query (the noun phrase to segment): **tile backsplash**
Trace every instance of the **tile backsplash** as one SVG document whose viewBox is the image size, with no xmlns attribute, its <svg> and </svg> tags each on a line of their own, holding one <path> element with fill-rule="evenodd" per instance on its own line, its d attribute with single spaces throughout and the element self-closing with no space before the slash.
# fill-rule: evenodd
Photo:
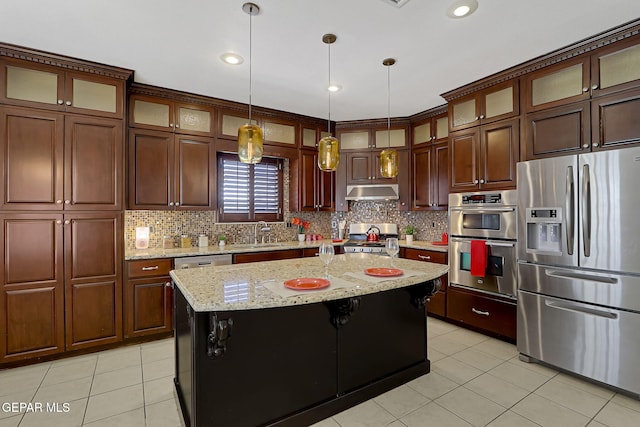
<svg viewBox="0 0 640 427">
<path fill-rule="evenodd" d="M 287 223 L 295 216 L 310 222 L 309 233 L 322 234 L 326 239 L 331 237 L 331 222 L 344 220 L 348 224 L 356 222 L 386 222 L 397 223 L 400 233 L 400 237 L 404 238 L 403 228 L 407 225 L 413 225 L 418 230 L 414 239 L 431 241 L 440 239 L 442 233 L 448 229 L 447 211 L 409 212 L 401 212 L 397 210 L 397 202 L 362 201 L 351 201 L 349 212 L 285 212 L 285 222 L 269 223 L 272 240 L 283 241 L 296 241 L 297 227 L 287 227 Z M 219 235 L 224 234 L 230 243 L 253 243 L 255 223 L 217 223 L 217 211 L 174 211 L 128 210 L 125 214 L 125 249 L 135 249 L 135 228 L 139 226 L 151 226 L 150 247 L 161 247 L 163 236 L 190 235 L 193 247 L 197 245 L 197 236 L 202 233 L 208 236 L 210 245 L 217 244 Z"/>
</svg>

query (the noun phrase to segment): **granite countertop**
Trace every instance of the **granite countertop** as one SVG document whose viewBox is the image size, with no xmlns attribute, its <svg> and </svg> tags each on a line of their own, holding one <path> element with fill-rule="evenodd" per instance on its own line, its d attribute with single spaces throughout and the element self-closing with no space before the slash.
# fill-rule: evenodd
<svg viewBox="0 0 640 427">
<path fill-rule="evenodd" d="M 225 311 L 270 308 L 314 303 L 379 292 L 419 284 L 439 277 L 447 273 L 448 269 L 446 265 L 403 259 L 395 259 L 392 267 L 402 269 L 405 274 L 399 277 L 380 279 L 363 275 L 365 269 L 375 267 L 390 267 L 390 258 L 377 255 L 356 253 L 335 256 L 329 268 L 331 285 L 325 289 L 309 291 L 290 291 L 283 286 L 286 280 L 300 278 L 324 278 L 324 266 L 318 257 L 312 257 L 231 265 L 203 267 L 194 269 L 174 270 L 170 273 L 175 283 L 195 311 Z M 283 296 L 282 291 L 289 292 L 290 296 Z"/>
<path fill-rule="evenodd" d="M 293 249 L 299 249 L 319 247 L 322 241 L 301 242 L 295 241 L 287 241 L 283 242 L 262 244 L 227 244 L 222 249 L 217 245 L 213 245 L 206 247 L 174 248 L 170 249 L 157 248 L 139 249 L 129 249 L 125 250 L 125 260 L 149 259 L 160 258 L 172 258 L 192 256 L 211 255 L 258 252 Z M 425 241 L 414 241 L 412 244 L 408 245 L 405 240 L 399 240 L 400 247 L 405 247 L 443 252 L 448 252 L 448 246 L 437 246 Z M 334 243 L 334 245 L 342 245 L 346 239 L 341 242 Z"/>
</svg>

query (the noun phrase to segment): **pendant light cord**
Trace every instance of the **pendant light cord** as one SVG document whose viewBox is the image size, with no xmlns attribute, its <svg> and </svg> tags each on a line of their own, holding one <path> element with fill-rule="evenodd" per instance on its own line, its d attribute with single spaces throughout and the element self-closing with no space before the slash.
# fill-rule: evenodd
<svg viewBox="0 0 640 427">
<path fill-rule="evenodd" d="M 249 124 L 253 123 L 251 119 L 252 117 L 252 26 L 253 6 L 249 6 L 250 26 L 250 31 L 249 62 L 249 112 L 248 110 L 249 116 Z"/>
<path fill-rule="evenodd" d="M 388 148 L 390 148 L 390 92 L 390 66 L 387 66 L 388 74 L 388 80 L 387 84 L 388 88 L 388 121 L 387 125 L 388 129 Z"/>
<path fill-rule="evenodd" d="M 328 90 L 329 94 L 328 101 L 328 128 L 327 132 L 331 135 L 331 129 L 330 125 L 331 119 L 331 91 L 329 88 L 331 85 L 331 51 L 330 53 L 331 47 L 331 43 L 328 43 L 328 80 L 329 78 L 328 85 Z"/>
</svg>

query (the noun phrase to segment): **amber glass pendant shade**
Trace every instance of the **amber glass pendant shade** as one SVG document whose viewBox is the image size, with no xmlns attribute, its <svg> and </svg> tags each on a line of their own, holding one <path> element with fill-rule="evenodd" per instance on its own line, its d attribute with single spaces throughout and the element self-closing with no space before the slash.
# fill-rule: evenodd
<svg viewBox="0 0 640 427">
<path fill-rule="evenodd" d="M 339 151 L 339 141 L 335 138 L 331 136 L 327 136 L 320 140 L 318 146 L 318 166 L 320 170 L 329 172 L 336 171 L 340 160 Z"/>
<path fill-rule="evenodd" d="M 241 162 L 244 163 L 255 164 L 261 162 L 263 151 L 263 133 L 261 128 L 255 125 L 249 124 L 245 124 L 238 129 L 238 155 Z"/>
<path fill-rule="evenodd" d="M 387 148 L 380 153 L 380 170 L 382 177 L 387 178 L 395 178 L 398 174 L 398 155 L 397 151 L 393 149 Z"/>
</svg>

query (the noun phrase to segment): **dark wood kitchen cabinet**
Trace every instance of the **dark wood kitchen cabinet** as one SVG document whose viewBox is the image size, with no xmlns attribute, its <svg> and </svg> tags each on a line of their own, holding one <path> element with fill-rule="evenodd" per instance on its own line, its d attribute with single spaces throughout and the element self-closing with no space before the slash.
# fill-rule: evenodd
<svg viewBox="0 0 640 427">
<path fill-rule="evenodd" d="M 470 95 L 462 97 L 449 103 L 449 127 L 450 131 L 456 131 L 480 125 L 484 125 L 519 115 L 519 107 L 520 103 L 519 90 L 519 80 L 515 79 L 499 84 L 495 85 L 483 90 L 477 91 Z"/>
<path fill-rule="evenodd" d="M 516 311 L 517 307 L 516 300 L 509 298 L 477 292 L 469 289 L 451 285 L 447 289 L 447 318 L 464 325 L 480 331 L 494 335 L 512 342 L 516 341 Z"/>
<path fill-rule="evenodd" d="M 173 329 L 173 286 L 169 273 L 173 266 L 173 260 L 169 258 L 134 260 L 125 261 L 125 270 L 126 278 L 124 288 L 125 338 L 128 339 L 142 336 L 157 335 L 166 335 L 171 333 Z"/>
<path fill-rule="evenodd" d="M 233 264 L 249 263 L 253 262 L 300 258 L 304 255 L 301 249 L 287 249 L 263 252 L 265 251 L 249 253 L 241 253 L 233 254 Z"/>
<path fill-rule="evenodd" d="M 0 320 L 0 363 L 8 363 L 73 350 L 114 343 L 122 340 L 122 278 L 121 269 L 123 229 L 121 213 L 59 213 L 2 213 L 2 291 L 0 298 L 2 313 Z"/>
<path fill-rule="evenodd" d="M 441 281 L 441 288 L 436 294 L 430 297 L 426 308 L 428 314 L 442 318 L 446 318 L 446 313 L 448 278 L 448 273 L 440 277 Z M 435 251 L 425 250 L 406 247 L 408 248 L 404 248 L 402 256 L 405 258 L 419 261 L 436 263 L 441 264 L 448 264 L 448 253 Z"/>
<path fill-rule="evenodd" d="M 61 210 L 68 211 L 91 210 L 121 210 L 123 205 L 124 153 L 123 121 L 114 119 L 58 113 L 51 111 L 4 106 L 0 106 L 0 141 L 2 148 L 2 175 L 4 176 L 2 210 Z"/>
<path fill-rule="evenodd" d="M 293 148 L 297 148 L 299 145 L 298 141 L 299 137 L 299 125 L 295 120 L 291 120 L 283 117 L 273 117 L 254 110 L 252 116 L 252 123 L 260 127 L 263 131 L 264 144 L 267 146 L 277 146 Z M 248 114 L 240 113 L 236 111 L 222 110 L 219 112 L 217 137 L 221 139 L 228 139 L 233 141 L 237 141 L 238 133 L 238 129 L 249 122 L 248 118 Z M 270 151 L 265 149 L 265 154 Z"/>
<path fill-rule="evenodd" d="M 215 155 L 214 140 L 210 138 L 139 129 L 130 129 L 129 140 L 129 209 L 183 210 L 207 210 L 215 208 Z"/>
<path fill-rule="evenodd" d="M 320 170 L 318 166 L 318 151 L 309 149 L 299 150 L 298 158 L 290 162 L 290 211 L 335 211 L 335 172 L 325 172 Z"/>
<path fill-rule="evenodd" d="M 450 192 L 456 192 L 516 188 L 516 164 L 519 160 L 519 138 L 520 132 L 519 119 L 509 119 L 486 125 L 450 133 L 449 142 L 450 178 Z"/>
<path fill-rule="evenodd" d="M 412 162 L 411 166 L 412 176 L 411 180 L 412 186 L 412 210 L 442 210 L 447 208 L 448 204 L 449 185 L 448 170 L 449 161 L 448 156 L 448 142 L 430 145 L 412 149 Z"/>
<path fill-rule="evenodd" d="M 51 64 L 64 63 L 65 67 L 45 65 L 39 61 L 25 61 L 6 58 L 0 61 L 0 86 L 4 87 L 0 94 L 0 103 L 18 105 L 34 108 L 54 110 L 63 112 L 93 115 L 122 119 L 124 115 L 124 107 L 125 84 L 132 71 L 102 66 L 100 71 L 87 73 L 79 71 L 96 66 L 79 64 L 77 60 L 72 64 L 66 64 L 71 62 L 58 57 L 46 61 Z M 41 54 L 29 51 L 19 53 L 20 57 L 37 57 Z M 16 48 L 0 46 L 0 50 L 7 50 L 11 55 Z"/>
<path fill-rule="evenodd" d="M 129 97 L 129 126 L 139 128 L 164 131 L 201 136 L 214 136 L 215 130 L 214 126 L 215 122 L 214 107 L 203 104 L 195 104 L 175 101 L 165 98 L 134 94 Z"/>
</svg>

